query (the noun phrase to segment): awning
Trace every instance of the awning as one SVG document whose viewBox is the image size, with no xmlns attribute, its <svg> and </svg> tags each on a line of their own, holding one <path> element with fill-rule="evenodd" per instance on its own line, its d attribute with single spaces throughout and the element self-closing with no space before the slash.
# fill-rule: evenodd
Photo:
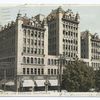
<svg viewBox="0 0 100 100">
<path fill-rule="evenodd" d="M 22 87 L 34 87 L 35 86 L 33 80 L 24 80 L 22 83 Z"/>
<path fill-rule="evenodd" d="M 12 81 L 7 82 L 5 85 L 12 86 L 14 86 L 16 84 Z"/>
<path fill-rule="evenodd" d="M 46 86 L 44 85 L 45 81 L 46 80 L 35 80 L 37 86 Z"/>
<path fill-rule="evenodd" d="M 0 84 L 5 84 L 7 81 L 4 79 L 0 81 Z"/>
<path fill-rule="evenodd" d="M 49 80 L 51 86 L 57 86 L 58 84 L 58 80 Z"/>
</svg>

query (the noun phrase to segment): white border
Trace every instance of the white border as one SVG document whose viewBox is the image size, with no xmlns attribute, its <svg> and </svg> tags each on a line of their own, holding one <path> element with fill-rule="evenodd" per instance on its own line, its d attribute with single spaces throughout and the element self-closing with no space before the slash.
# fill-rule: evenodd
<svg viewBox="0 0 100 100">
<path fill-rule="evenodd" d="M 0 4 L 6 4 L 4 3 L 15 4 L 13 3 L 22 4 L 100 4 L 100 0 L 0 0 Z"/>
<path fill-rule="evenodd" d="M 13 4 L 15 5 L 16 4 L 100 4 L 100 0 L 0 0 L 0 5 L 10 4 L 14 5 Z M 6 98 L 2 97 L 0 99 L 3 100 L 18 100 L 19 98 L 19 100 L 23 99 L 26 100 L 30 99 L 31 100 L 35 99 L 36 100 L 36 99 L 39 100 L 48 100 L 53 99 L 54 100 L 54 99 L 59 100 L 63 99 L 64 100 L 68 99 L 66 100 L 74 100 L 72 99 L 77 100 L 85 100 L 83 99 L 90 100 L 98 100 L 99 98 L 94 97 L 96 98 L 93 97 L 89 98 L 91 97 L 87 98 L 89 97 L 85 98 L 82 97 L 78 98 L 74 97 L 68 98 L 70 97 L 64 98 L 65 97 L 62 98 L 58 97 L 54 98 L 53 96 L 53 98 L 47 97 L 46 98 L 42 97 L 37 98 L 35 97 L 36 98 L 30 97 L 26 98 L 28 97 L 21 98 L 23 97 L 18 98 L 20 97 L 16 98 L 18 97 L 11 97 L 13 98 L 9 97 L 4 97 Z"/>
</svg>

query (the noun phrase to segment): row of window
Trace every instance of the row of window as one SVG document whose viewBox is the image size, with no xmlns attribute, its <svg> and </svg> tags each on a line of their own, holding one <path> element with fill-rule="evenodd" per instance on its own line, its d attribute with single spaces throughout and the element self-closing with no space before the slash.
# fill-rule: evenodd
<svg viewBox="0 0 100 100">
<path fill-rule="evenodd" d="M 68 25 L 64 24 L 63 24 L 63 28 L 67 28 L 71 29 L 76 30 L 79 28 Z"/>
<path fill-rule="evenodd" d="M 27 57 L 23 57 L 23 63 L 26 64 L 44 64 L 44 59 L 42 58 L 36 58 L 30 57 L 32 58 Z M 48 59 L 48 65 L 59 65 L 59 59 Z M 63 60 L 63 64 L 66 63 L 66 64 L 70 61 L 64 60 Z M 76 56 L 74 52 L 73 54 L 75 56 Z M 71 52 L 70 54 L 72 54 Z"/>
<path fill-rule="evenodd" d="M 44 64 L 44 59 L 43 58 L 39 58 L 27 57 L 23 57 L 23 63 L 26 64 Z"/>
<path fill-rule="evenodd" d="M 57 65 L 58 66 L 60 64 L 59 59 L 48 59 L 48 65 Z M 68 60 L 63 59 L 62 64 L 68 64 L 69 62 Z M 73 63 L 73 61 L 70 61 L 71 62 L 69 63 Z M 74 55 L 76 56 L 75 52 Z"/>
<path fill-rule="evenodd" d="M 1 59 L 0 62 L 14 62 L 15 60 L 14 56 L 13 58 L 9 58 Z"/>
<path fill-rule="evenodd" d="M 31 45 L 33 45 L 38 46 L 36 45 L 40 46 L 43 46 L 44 48 L 44 41 L 38 40 L 29 39 L 23 38 L 23 42 L 26 46 L 26 44 Z"/>
<path fill-rule="evenodd" d="M 35 20 L 36 21 L 31 21 L 27 24 L 29 25 L 33 25 L 32 26 L 40 28 L 38 27 L 40 27 L 41 29 L 42 25 L 41 23 L 37 23 L 39 22 Z"/>
<path fill-rule="evenodd" d="M 74 40 L 63 39 L 63 42 L 69 43 L 73 43 L 77 45 L 78 43 L 78 41 L 74 39 Z"/>
<path fill-rule="evenodd" d="M 64 15 L 64 17 L 63 15 L 64 19 L 75 20 L 75 17 L 74 17 L 70 15 Z"/>
<path fill-rule="evenodd" d="M 24 47 L 23 48 L 23 53 L 27 53 L 34 54 L 39 54 L 43 55 L 44 53 L 44 49 L 36 48 Z"/>
<path fill-rule="evenodd" d="M 58 69 L 48 69 L 48 75 L 57 75 L 58 73 Z"/>
<path fill-rule="evenodd" d="M 52 29 L 56 28 L 56 23 L 51 23 L 50 25 L 49 23 L 49 28 Z"/>
<path fill-rule="evenodd" d="M 63 49 L 66 50 L 76 50 L 77 52 L 78 48 L 77 46 L 69 45 L 63 45 Z"/>
<path fill-rule="evenodd" d="M 91 52 L 94 53 L 98 53 L 97 50 L 98 49 L 91 49 Z"/>
<path fill-rule="evenodd" d="M 36 75 L 43 75 L 44 73 L 44 69 L 42 68 L 23 68 L 23 74 L 29 74 L 33 75 L 31 74 Z"/>
<path fill-rule="evenodd" d="M 69 31 L 65 32 L 67 31 L 63 30 L 63 34 L 65 37 L 65 35 L 67 36 L 71 36 L 78 37 L 78 33 L 73 32 Z"/>
<path fill-rule="evenodd" d="M 95 42 L 92 42 L 91 45 L 95 47 L 100 47 L 99 43 Z"/>
<path fill-rule="evenodd" d="M 23 74 L 27 74 L 36 75 L 43 75 L 44 73 L 44 69 L 42 68 L 23 68 Z M 58 73 L 58 69 L 48 69 L 48 75 L 57 75 Z"/>
<path fill-rule="evenodd" d="M 62 55 L 66 55 L 66 57 L 76 57 L 76 53 L 72 53 L 67 51 L 62 53 L 64 54 Z"/>
<path fill-rule="evenodd" d="M 48 59 L 48 65 L 58 65 L 58 59 Z"/>
<path fill-rule="evenodd" d="M 92 59 L 100 60 L 100 56 L 98 55 L 92 55 Z"/>
<path fill-rule="evenodd" d="M 26 36 L 31 37 L 29 36 L 33 37 L 44 38 L 44 33 L 43 32 L 33 31 L 25 29 L 24 30 L 24 36 Z"/>
<path fill-rule="evenodd" d="M 92 61 L 92 67 L 100 67 L 100 63 L 93 63 Z"/>
<path fill-rule="evenodd" d="M 78 27 L 78 24 L 74 24 L 70 22 L 64 21 L 63 22 L 64 24 L 69 25 L 74 27 Z"/>
</svg>

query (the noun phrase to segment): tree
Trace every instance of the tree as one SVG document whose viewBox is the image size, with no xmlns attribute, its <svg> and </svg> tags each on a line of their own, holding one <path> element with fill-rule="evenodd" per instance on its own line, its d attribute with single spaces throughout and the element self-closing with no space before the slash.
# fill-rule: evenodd
<svg viewBox="0 0 100 100">
<path fill-rule="evenodd" d="M 100 92 L 100 67 L 98 71 L 97 69 L 95 72 L 95 81 L 97 90 L 99 90 Z"/>
<path fill-rule="evenodd" d="M 77 59 L 71 63 L 69 60 L 69 62 L 65 67 L 63 76 L 62 80 L 62 84 L 63 88 L 70 92 L 85 92 L 89 91 L 89 89 L 94 87 L 95 85 L 95 75 L 92 67 L 87 66 L 84 62 Z"/>
</svg>

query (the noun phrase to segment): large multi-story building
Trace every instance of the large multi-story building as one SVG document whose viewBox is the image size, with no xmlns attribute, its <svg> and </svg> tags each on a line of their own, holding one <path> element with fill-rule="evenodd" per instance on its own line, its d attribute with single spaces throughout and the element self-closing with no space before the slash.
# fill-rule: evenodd
<svg viewBox="0 0 100 100">
<path fill-rule="evenodd" d="M 80 43 L 79 22 L 79 13 L 75 14 L 70 10 L 65 11 L 60 7 L 54 10 L 45 18 L 45 16 L 40 14 L 34 17 L 30 18 L 27 17 L 27 15 L 23 16 L 19 13 L 18 14 L 15 22 L 13 22 L 1 28 L 0 33 L 0 80 L 6 84 L 13 82 L 14 85 L 15 83 L 16 89 L 16 90 L 21 89 L 26 89 L 30 87 L 36 89 L 43 89 L 41 90 L 47 89 L 47 85 L 49 85 L 49 89 L 53 89 L 51 87 L 55 88 L 56 87 L 60 84 L 58 80 L 59 78 L 59 74 L 58 76 L 59 70 L 59 58 L 61 54 L 65 57 L 66 61 L 73 60 L 77 55 L 80 59 Z M 63 72 L 62 68 L 61 70 L 61 74 Z M 64 57 L 60 58 L 63 59 L 63 58 Z"/>
<path fill-rule="evenodd" d="M 93 67 L 95 69 L 93 70 L 98 70 L 100 66 L 100 40 L 97 34 L 98 33 L 92 34 L 88 31 L 85 31 L 81 33 L 81 57 L 84 61 L 88 63 L 88 65 Z"/>
<path fill-rule="evenodd" d="M 80 59 L 80 40 L 79 25 L 79 15 L 78 13 L 76 14 L 73 13 L 72 10 L 68 9 L 69 10 L 65 11 L 60 7 L 54 10 L 52 10 L 52 11 L 48 16 L 47 18 L 48 22 L 48 51 L 49 55 L 57 55 L 62 54 L 68 58 L 68 59 L 75 58 L 77 55 Z"/>
</svg>

